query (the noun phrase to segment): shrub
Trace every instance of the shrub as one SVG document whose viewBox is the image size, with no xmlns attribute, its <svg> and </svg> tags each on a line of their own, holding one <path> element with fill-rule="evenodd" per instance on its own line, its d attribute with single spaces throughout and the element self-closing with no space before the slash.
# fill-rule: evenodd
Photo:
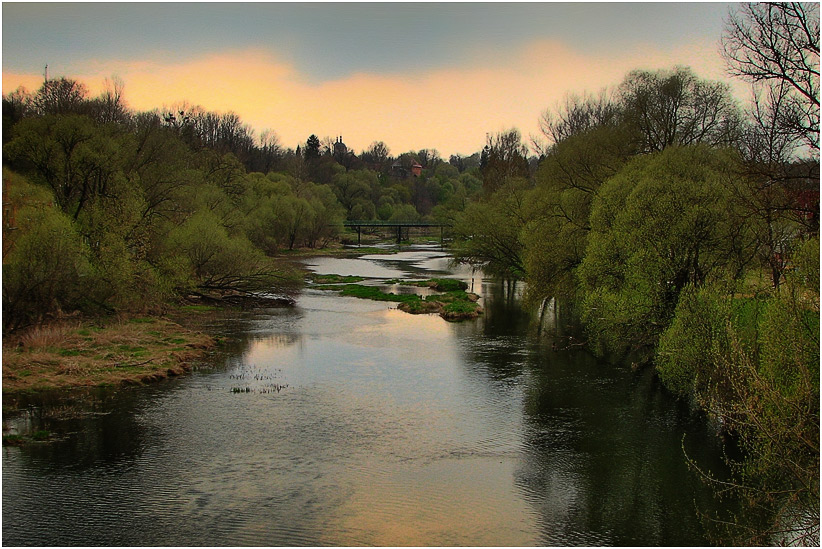
<svg viewBox="0 0 822 549">
<path fill-rule="evenodd" d="M 17 229 L 11 239 L 8 252 L 3 259 L 3 318 L 4 330 L 11 330 L 40 321 L 47 316 L 79 309 L 84 305 L 91 270 L 88 258 L 88 252 L 70 219 L 54 207 L 36 200 L 24 205 L 16 212 Z M 18 196 L 25 202 L 27 197 L 42 196 L 33 189 L 23 189 Z M 15 183 L 24 187 L 29 185 L 21 180 Z"/>
</svg>

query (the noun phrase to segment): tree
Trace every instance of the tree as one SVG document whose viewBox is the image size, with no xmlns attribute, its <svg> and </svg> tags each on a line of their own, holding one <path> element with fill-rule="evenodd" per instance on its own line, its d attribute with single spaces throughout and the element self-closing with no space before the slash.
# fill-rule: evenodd
<svg viewBox="0 0 822 549">
<path fill-rule="evenodd" d="M 242 235 L 231 236 L 214 213 L 207 211 L 199 211 L 169 235 L 170 249 L 183 261 L 191 284 L 191 288 L 180 288 L 184 291 L 189 289 L 198 293 L 230 291 L 245 293 L 260 291 L 269 291 L 281 282 L 280 276 L 273 270 L 260 251 L 252 246 L 250 242 Z"/>
<path fill-rule="evenodd" d="M 419 162 L 424 169 L 432 169 L 442 162 L 439 152 L 435 149 L 422 149 L 418 151 L 416 156 Z"/>
<path fill-rule="evenodd" d="M 728 64 L 729 72 L 750 82 L 757 88 L 766 90 L 768 108 L 773 111 L 771 123 L 773 128 L 787 132 L 797 142 L 818 151 L 819 147 L 819 3 L 786 2 L 782 3 L 760 3 L 740 4 L 727 20 L 723 37 L 723 54 Z"/>
<path fill-rule="evenodd" d="M 525 278 L 526 270 L 523 258 L 524 248 L 522 237 L 527 218 L 527 181 L 520 179 L 513 179 L 496 192 L 493 200 L 480 201 L 471 203 L 458 215 L 454 230 L 458 240 L 454 257 L 465 263 L 484 265 L 486 272 L 514 281 Z"/>
<path fill-rule="evenodd" d="M 564 102 L 553 111 L 547 110 L 540 116 L 539 127 L 544 137 L 548 139 L 548 146 L 556 144 L 572 136 L 600 126 L 615 125 L 621 121 L 621 107 L 608 96 L 606 91 L 602 90 L 597 96 L 586 94 L 582 96 L 574 95 L 566 95 Z M 545 147 L 540 147 L 540 152 L 547 153 Z"/>
<path fill-rule="evenodd" d="M 320 150 L 321 144 L 319 139 L 316 135 L 312 134 L 307 140 L 303 149 L 303 156 L 307 162 L 316 159 L 320 158 Z"/>
<path fill-rule="evenodd" d="M 735 494 L 746 507 L 743 516 L 718 517 L 719 522 L 727 527 L 734 545 L 819 545 L 819 241 L 815 237 L 803 243 L 791 256 L 795 267 L 786 277 L 785 290 L 752 298 L 736 292 L 734 284 L 720 283 L 686 290 L 677 307 L 674 320 L 662 336 L 655 361 L 662 380 L 669 388 L 693 400 L 714 417 L 725 430 L 733 434 L 745 451 L 744 460 L 728 460 L 734 476 L 717 480 L 709 471 L 700 471 L 717 492 Z"/>
<path fill-rule="evenodd" d="M 462 155 L 457 154 L 449 156 L 449 163 L 458 169 L 460 173 L 462 173 L 473 168 L 479 167 L 480 163 L 480 153 L 475 153 L 472 155 L 467 157 Z"/>
<path fill-rule="evenodd" d="M 348 213 L 348 219 L 363 219 L 353 215 L 354 210 L 356 205 L 365 202 L 371 203 L 371 209 L 374 209 L 369 197 L 371 189 L 378 186 L 375 174 L 367 170 L 357 170 L 359 171 L 346 172 L 337 174 L 333 178 L 331 187 L 339 202 L 345 209 Z"/>
<path fill-rule="evenodd" d="M 489 196 L 495 191 L 515 178 L 529 178 L 530 172 L 527 157 L 527 147 L 522 143 L 520 132 L 514 128 L 506 132 L 501 132 L 489 137 L 486 146 L 483 150 L 480 165 L 483 181 L 483 188 Z"/>
<path fill-rule="evenodd" d="M 35 93 L 32 99 L 32 105 L 35 111 L 41 115 L 84 114 L 84 105 L 87 99 L 88 91 L 85 85 L 74 80 L 63 77 L 59 79 L 46 80 L 39 90 Z"/>
<path fill-rule="evenodd" d="M 24 87 L 20 86 L 15 91 L 3 96 L 3 144 L 7 143 L 11 137 L 11 131 L 12 127 L 23 119 L 31 114 L 32 108 L 32 99 L 31 95 Z"/>
<path fill-rule="evenodd" d="M 360 156 L 361 161 L 365 163 L 370 169 L 380 172 L 387 166 L 390 156 L 390 151 L 387 145 L 381 141 L 374 141 Z"/>
<path fill-rule="evenodd" d="M 299 196 L 308 200 L 313 210 L 313 214 L 306 224 L 305 237 L 305 245 L 311 247 L 324 246 L 332 239 L 338 236 L 342 229 L 342 223 L 345 217 L 345 209 L 340 205 L 333 192 L 327 185 L 318 185 L 309 183 L 298 191 Z"/>
<path fill-rule="evenodd" d="M 86 116 L 73 114 L 61 116 L 51 115 L 27 119 L 15 126 L 14 137 L 7 147 L 7 155 L 14 161 L 33 168 L 34 181 L 46 184 L 54 191 L 57 202 L 64 212 L 76 219 L 86 205 L 94 196 L 106 194 L 123 158 L 118 144 L 119 136 L 105 128 L 96 127 L 92 120 Z"/>
<path fill-rule="evenodd" d="M 112 80 L 106 79 L 104 89 L 100 96 L 90 101 L 89 109 L 89 113 L 92 118 L 99 123 L 124 123 L 128 121 L 130 117 L 129 111 L 124 101 L 123 96 L 124 84 L 123 80 L 117 77 L 113 77 Z"/>
<path fill-rule="evenodd" d="M 619 88 L 618 94 L 624 110 L 624 121 L 633 129 L 641 152 L 659 152 L 670 146 L 679 146 L 703 143 L 713 146 L 729 146 L 737 142 L 739 127 L 739 114 L 726 84 L 698 79 L 689 68 L 677 67 L 673 70 L 652 72 L 639 70 L 630 72 Z"/>
<path fill-rule="evenodd" d="M 88 283 L 92 270 L 88 260 L 88 249 L 69 218 L 53 206 L 52 199 L 42 187 L 32 185 L 22 178 L 13 176 L 4 171 L 4 185 L 11 186 L 10 190 L 4 189 L 4 200 L 9 199 L 16 209 L 16 230 L 4 235 L 4 250 L 9 249 L 3 258 L 3 330 L 14 330 L 40 321 L 48 315 L 64 311 L 69 312 L 82 305 L 88 290 Z"/>
<path fill-rule="evenodd" d="M 574 271 L 584 257 L 590 230 L 590 219 L 591 206 L 604 182 L 616 174 L 636 151 L 623 126 L 601 125 L 566 137 L 552 147 L 538 168 L 536 175 L 537 184 L 530 201 L 532 212 L 523 238 L 526 245 L 525 260 L 528 273 L 528 296 L 535 299 L 574 294 L 575 287 Z"/>
<path fill-rule="evenodd" d="M 702 146 L 668 148 L 663 153 L 635 158 L 604 185 L 595 200 L 591 215 L 591 230 L 585 256 L 577 272 L 583 295 L 583 316 L 589 331 L 602 350 L 615 351 L 633 350 L 643 352 L 642 359 L 649 358 L 648 350 L 653 350 L 660 335 L 670 322 L 681 292 L 689 285 L 698 287 L 715 278 L 739 277 L 749 234 L 740 229 L 739 215 L 731 198 L 729 179 L 736 177 L 732 168 L 737 160 L 731 155 Z"/>
</svg>

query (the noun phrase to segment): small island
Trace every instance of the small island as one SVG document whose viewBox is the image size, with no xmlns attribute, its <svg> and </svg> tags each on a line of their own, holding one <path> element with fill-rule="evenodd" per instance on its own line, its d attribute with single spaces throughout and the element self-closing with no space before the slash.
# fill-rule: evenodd
<svg viewBox="0 0 822 549">
<path fill-rule="evenodd" d="M 383 291 L 378 287 L 352 283 L 338 284 L 322 284 L 314 287 L 321 290 L 330 290 L 339 291 L 341 295 L 381 301 L 397 302 L 399 310 L 412 314 L 438 314 L 444 319 L 450 322 L 457 322 L 476 318 L 484 312 L 478 301 L 480 296 L 470 292 L 466 292 L 467 284 L 460 280 L 444 278 L 435 278 L 418 281 L 409 281 L 398 279 L 384 280 L 383 284 L 423 287 L 430 288 L 438 293 L 426 296 L 421 296 L 417 294 L 397 294 Z M 319 275 L 314 280 L 324 280 L 333 275 Z"/>
</svg>

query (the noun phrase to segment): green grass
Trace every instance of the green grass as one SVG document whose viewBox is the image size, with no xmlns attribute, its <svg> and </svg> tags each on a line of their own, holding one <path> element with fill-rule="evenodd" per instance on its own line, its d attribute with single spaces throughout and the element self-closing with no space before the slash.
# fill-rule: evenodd
<svg viewBox="0 0 822 549">
<path fill-rule="evenodd" d="M 311 276 L 312 281 L 316 284 L 330 284 L 351 283 L 355 283 L 364 280 L 364 277 L 356 276 L 345 276 L 334 274 L 316 274 Z"/>
<path fill-rule="evenodd" d="M 72 349 L 59 349 L 57 353 L 61 356 L 79 356 L 81 355 L 81 351 Z"/>
<path fill-rule="evenodd" d="M 462 314 L 469 314 L 475 312 L 479 307 L 477 303 L 469 301 L 454 301 L 445 305 L 443 309 L 445 313 Z"/>
<path fill-rule="evenodd" d="M 433 288 L 438 291 L 445 292 L 449 292 L 462 290 L 466 290 L 468 287 L 467 283 L 454 279 L 437 278 L 429 280 L 429 285 L 433 282 Z"/>
<path fill-rule="evenodd" d="M 407 302 L 420 301 L 421 297 L 414 294 L 409 294 L 401 295 L 384 292 L 377 287 L 354 284 L 346 284 L 341 291 L 341 295 L 355 297 L 363 299 L 369 299 L 377 301 L 400 302 Z M 331 288 L 335 290 L 340 288 Z"/>
<path fill-rule="evenodd" d="M 357 284 L 347 284 L 343 286 L 325 286 L 320 289 L 340 291 L 341 295 L 374 300 L 401 303 L 400 308 L 406 312 L 413 314 L 435 313 L 440 312 L 442 316 L 448 320 L 462 320 L 473 316 L 482 311 L 475 297 L 462 289 L 454 290 L 439 294 L 434 294 L 424 297 L 414 294 L 395 294 L 385 292 L 376 287 Z"/>
<path fill-rule="evenodd" d="M 27 441 L 22 435 L 14 434 L 7 435 L 3 435 L 3 446 L 18 446 L 23 444 Z"/>
<path fill-rule="evenodd" d="M 393 284 L 408 286 L 423 287 L 428 287 L 440 292 L 447 292 L 467 289 L 468 285 L 464 282 L 456 279 L 440 278 L 433 278 L 424 280 L 412 280 L 390 279 L 384 281 L 383 283 L 388 285 Z"/>
<path fill-rule="evenodd" d="M 155 318 L 150 318 L 146 317 L 142 318 L 138 317 L 139 318 L 133 318 L 128 321 L 135 324 L 152 323 L 156 322 Z"/>
</svg>

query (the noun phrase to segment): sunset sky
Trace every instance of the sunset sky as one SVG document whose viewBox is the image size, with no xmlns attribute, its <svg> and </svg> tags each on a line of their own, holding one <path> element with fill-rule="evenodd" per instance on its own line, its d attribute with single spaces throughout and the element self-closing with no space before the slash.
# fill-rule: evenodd
<svg viewBox="0 0 822 549">
<path fill-rule="evenodd" d="M 342 135 L 347 145 L 359 152 L 376 140 L 384 141 L 394 155 L 423 148 L 435 148 L 446 158 L 452 153 L 470 154 L 483 148 L 486 134 L 517 127 L 525 137 L 538 134 L 539 114 L 557 105 L 567 93 L 596 92 L 605 86 L 616 86 L 630 69 L 654 69 L 688 65 L 702 78 L 727 80 L 718 45 L 730 4 L 720 3 L 296 3 L 83 3 L 2 3 L 2 90 L 5 95 L 21 85 L 34 92 L 41 84 L 46 63 L 51 77 L 67 76 L 82 81 L 96 95 L 106 79 L 116 75 L 125 82 L 125 98 L 131 109 L 148 110 L 186 101 L 212 111 L 234 111 L 258 133 L 271 128 L 284 146 L 294 148 L 312 133 L 321 137 Z M 744 99 L 744 86 L 734 82 L 735 95 Z"/>
</svg>

